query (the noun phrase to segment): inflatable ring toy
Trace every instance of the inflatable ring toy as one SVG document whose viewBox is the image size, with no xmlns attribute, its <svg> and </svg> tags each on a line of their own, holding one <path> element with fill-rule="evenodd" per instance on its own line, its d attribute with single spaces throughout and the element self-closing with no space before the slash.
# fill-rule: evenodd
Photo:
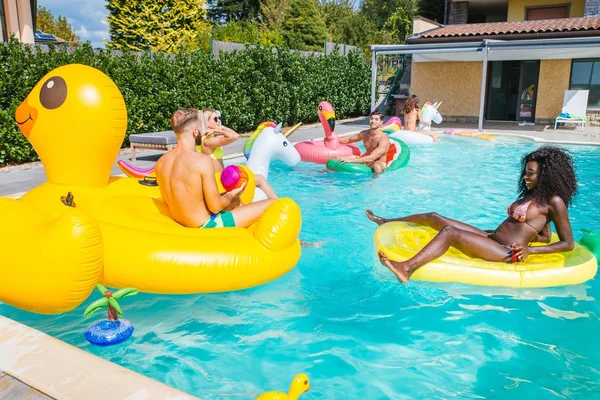
<svg viewBox="0 0 600 400">
<path fill-rule="evenodd" d="M 175 222 L 157 187 L 140 185 L 137 179 L 110 175 L 126 133 L 127 111 L 121 92 L 109 77 L 95 68 L 71 63 L 52 70 L 39 81 L 16 111 L 15 118 L 19 128 L 32 145 L 43 163 L 47 181 L 26 193 L 18 200 L 0 198 L 0 217 L 3 221 L 0 236 L 2 246 L 0 268 L 0 301 L 34 312 L 51 314 L 72 310 L 87 298 L 98 282 L 113 288 L 135 287 L 142 292 L 172 294 L 188 294 L 238 290 L 263 284 L 281 276 L 293 268 L 300 258 L 301 249 L 298 237 L 301 226 L 301 213 L 297 203 L 288 198 L 276 199 L 254 224 L 247 228 L 187 228 Z M 71 206 L 60 201 L 69 193 Z"/>
<path fill-rule="evenodd" d="M 435 282 L 454 282 L 485 286 L 499 286 L 517 288 L 538 288 L 578 284 L 593 278 L 597 271 L 597 260 L 591 252 L 580 244 L 575 244 L 574 249 L 568 252 L 548 254 L 531 254 L 524 263 L 515 263 L 491 262 L 471 258 L 453 247 L 440 257 L 419 268 L 411 275 L 411 279 Z M 374 235 L 375 253 L 382 251 L 390 260 L 403 261 L 412 257 L 419 251 L 438 233 L 435 229 L 407 222 L 389 222 L 379 226 Z M 557 236 L 553 235 L 552 242 L 557 241 Z"/>
<path fill-rule="evenodd" d="M 433 144 L 434 142 L 432 137 L 428 135 L 416 132 L 405 130 L 402 129 L 402 124 L 401 120 L 397 117 L 391 117 L 386 123 L 381 126 L 381 130 L 389 136 L 400 140 L 407 144 Z"/>
<path fill-rule="evenodd" d="M 600 260 L 600 233 L 592 231 L 587 229 L 583 229 L 584 235 L 580 240 L 579 243 L 593 253 L 597 260 Z"/>
<path fill-rule="evenodd" d="M 383 172 L 384 173 L 402 168 L 406 166 L 410 159 L 410 148 L 402 141 L 393 137 L 389 137 L 391 144 L 388 150 L 388 153 L 386 157 L 387 161 L 387 165 Z M 336 159 L 331 159 L 327 162 L 326 167 L 331 170 L 340 172 L 363 173 L 373 173 L 373 170 L 365 164 L 351 163 L 347 163 L 341 162 Z"/>
<path fill-rule="evenodd" d="M 90 343 L 101 346 L 105 346 L 117 344 L 129 338 L 133 334 L 134 328 L 130 321 L 124 319 L 120 319 L 115 321 L 111 320 L 101 320 L 89 326 L 85 332 L 85 337 Z"/>
</svg>

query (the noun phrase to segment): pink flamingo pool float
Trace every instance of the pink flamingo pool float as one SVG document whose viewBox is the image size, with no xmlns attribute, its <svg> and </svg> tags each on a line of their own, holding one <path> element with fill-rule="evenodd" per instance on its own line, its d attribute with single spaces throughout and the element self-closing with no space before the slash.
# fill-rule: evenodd
<svg viewBox="0 0 600 400">
<path fill-rule="evenodd" d="M 319 164 L 326 164 L 329 159 L 336 158 L 340 156 L 361 155 L 360 149 L 356 146 L 351 144 L 340 144 L 338 135 L 334 132 L 335 126 L 335 113 L 332 106 L 328 102 L 322 101 L 318 107 L 318 115 L 324 130 L 325 138 L 313 141 L 303 141 L 295 144 L 295 147 L 299 153 L 302 161 L 311 162 Z"/>
</svg>

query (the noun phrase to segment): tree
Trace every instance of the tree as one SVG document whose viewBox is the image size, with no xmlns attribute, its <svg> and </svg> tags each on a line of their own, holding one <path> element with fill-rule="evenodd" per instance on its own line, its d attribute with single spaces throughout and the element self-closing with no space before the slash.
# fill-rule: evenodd
<svg viewBox="0 0 600 400">
<path fill-rule="evenodd" d="M 419 14 L 424 17 L 435 21 L 439 23 L 444 23 L 444 14 L 445 0 L 420 0 L 418 5 L 419 9 Z"/>
<path fill-rule="evenodd" d="M 271 30 L 277 29 L 281 24 L 284 18 L 285 14 L 285 10 L 290 7 L 291 0 L 261 0 L 260 5 L 260 13 L 265 27 Z"/>
<path fill-rule="evenodd" d="M 159 0 L 149 1 L 127 0 L 108 0 L 107 7 L 109 11 L 108 21 L 111 41 L 106 46 L 115 49 L 130 49 L 138 51 L 150 50 L 155 51 L 175 52 L 183 48 L 189 49 L 199 43 L 198 36 L 208 36 L 211 27 L 204 21 L 205 12 L 203 6 L 203 0 Z"/>
<path fill-rule="evenodd" d="M 414 10 L 412 10 L 408 7 L 398 7 L 390 16 L 384 24 L 384 31 L 391 33 L 392 40 L 400 42 L 404 42 L 406 37 L 411 34 L 414 14 Z"/>
<path fill-rule="evenodd" d="M 260 12 L 260 0 L 208 0 L 208 17 L 210 20 L 217 23 L 243 20 L 254 21 L 259 18 Z"/>
<path fill-rule="evenodd" d="M 353 0 L 326 0 L 321 2 L 319 6 L 321 14 L 324 18 L 325 23 L 332 40 L 337 43 L 342 43 L 360 46 L 364 46 L 367 42 L 369 34 L 373 27 L 369 22 L 364 15 L 359 14 L 358 10 L 355 9 Z"/>
<path fill-rule="evenodd" d="M 370 43 L 392 44 L 405 42 L 406 36 L 411 35 L 412 29 L 412 21 L 417 12 L 417 0 L 364 0 L 360 12 L 373 26 L 369 39 Z"/>
<path fill-rule="evenodd" d="M 93 314 L 98 310 L 106 307 L 108 312 L 108 321 L 114 321 L 118 320 L 119 316 L 122 316 L 122 311 L 117 301 L 127 296 L 138 294 L 138 290 L 134 288 L 127 288 L 121 289 L 114 293 L 108 290 L 102 284 L 97 284 L 96 287 L 104 297 L 95 301 L 87 307 L 84 313 L 84 317 L 87 317 Z"/>
<path fill-rule="evenodd" d="M 283 45 L 283 40 L 279 32 L 277 29 L 269 29 L 261 23 L 253 23 L 245 21 L 234 21 L 224 25 L 213 28 L 212 37 L 217 40 L 255 45 Z"/>
<path fill-rule="evenodd" d="M 292 0 L 290 6 L 286 11 L 282 25 L 282 36 L 285 42 L 289 47 L 294 49 L 318 51 L 323 49 L 324 42 L 328 36 L 328 33 L 325 24 L 318 11 L 317 5 L 315 0 Z"/>
<path fill-rule="evenodd" d="M 36 28 L 45 33 L 51 34 L 70 42 L 79 43 L 80 39 L 64 16 L 60 15 L 56 18 L 54 16 L 46 7 L 38 7 L 36 18 Z"/>
</svg>

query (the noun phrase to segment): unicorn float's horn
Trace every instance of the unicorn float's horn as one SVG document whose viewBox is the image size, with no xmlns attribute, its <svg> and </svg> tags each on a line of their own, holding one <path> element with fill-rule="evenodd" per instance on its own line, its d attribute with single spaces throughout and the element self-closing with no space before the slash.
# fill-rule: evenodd
<svg viewBox="0 0 600 400">
<path fill-rule="evenodd" d="M 440 108 L 439 107 L 442 103 L 442 101 L 438 102 L 440 103 L 436 103 L 435 108 L 436 109 Z"/>
<path fill-rule="evenodd" d="M 302 124 L 302 122 L 300 122 L 290 128 L 284 135 L 287 138 L 299 128 Z"/>
</svg>

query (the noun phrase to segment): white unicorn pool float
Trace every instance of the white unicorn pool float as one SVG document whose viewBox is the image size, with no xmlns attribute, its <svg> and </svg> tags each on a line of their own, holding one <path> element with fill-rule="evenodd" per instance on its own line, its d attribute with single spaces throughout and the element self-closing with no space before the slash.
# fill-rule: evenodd
<svg viewBox="0 0 600 400">
<path fill-rule="evenodd" d="M 407 144 L 429 144 L 434 143 L 433 138 L 428 135 L 403 129 L 401 120 L 397 117 L 392 117 L 382 126 L 381 130 L 391 137 L 401 140 Z M 421 110 L 421 115 L 424 121 L 430 122 L 438 124 L 442 122 L 442 117 L 437 108 L 441 105 L 441 102 L 432 104 L 428 102 L 424 104 Z M 420 120 L 417 130 L 430 131 L 431 129 L 430 125 L 423 124 Z"/>
<path fill-rule="evenodd" d="M 300 155 L 296 149 L 287 138 L 301 125 L 297 124 L 284 134 L 281 131 L 282 124 L 277 125 L 273 122 L 263 122 L 247 140 L 244 147 L 244 155 L 247 160 L 246 165 L 255 175 L 259 174 L 264 176 L 265 180 L 268 180 L 269 169 L 272 159 L 278 159 L 282 161 L 287 165 L 291 167 L 296 165 L 301 159 Z M 257 201 L 267 199 L 266 195 L 260 188 L 256 187 L 253 201 Z"/>
<path fill-rule="evenodd" d="M 295 166 L 300 160 L 300 155 L 293 145 L 286 139 L 302 124 L 299 123 L 292 127 L 284 135 L 281 131 L 281 122 L 278 126 L 273 122 L 262 122 L 245 143 L 244 150 L 244 155 L 247 159 L 246 166 L 255 174 L 262 174 L 267 181 L 268 177 L 270 162 L 274 159 L 279 159 L 289 166 Z M 122 160 L 120 160 L 117 164 L 126 175 L 140 180 L 155 176 L 154 170 L 154 166 L 147 168 L 138 168 Z M 260 188 L 256 187 L 253 201 L 267 199 L 266 195 Z"/>
<path fill-rule="evenodd" d="M 436 102 L 433 104 L 426 102 L 423 106 L 421 110 L 421 114 L 424 121 L 431 123 L 440 124 L 443 120 L 441 115 L 438 110 L 438 109 L 442 102 Z M 418 126 L 418 130 L 422 130 L 431 131 L 431 125 L 424 124 L 420 121 Z"/>
</svg>

